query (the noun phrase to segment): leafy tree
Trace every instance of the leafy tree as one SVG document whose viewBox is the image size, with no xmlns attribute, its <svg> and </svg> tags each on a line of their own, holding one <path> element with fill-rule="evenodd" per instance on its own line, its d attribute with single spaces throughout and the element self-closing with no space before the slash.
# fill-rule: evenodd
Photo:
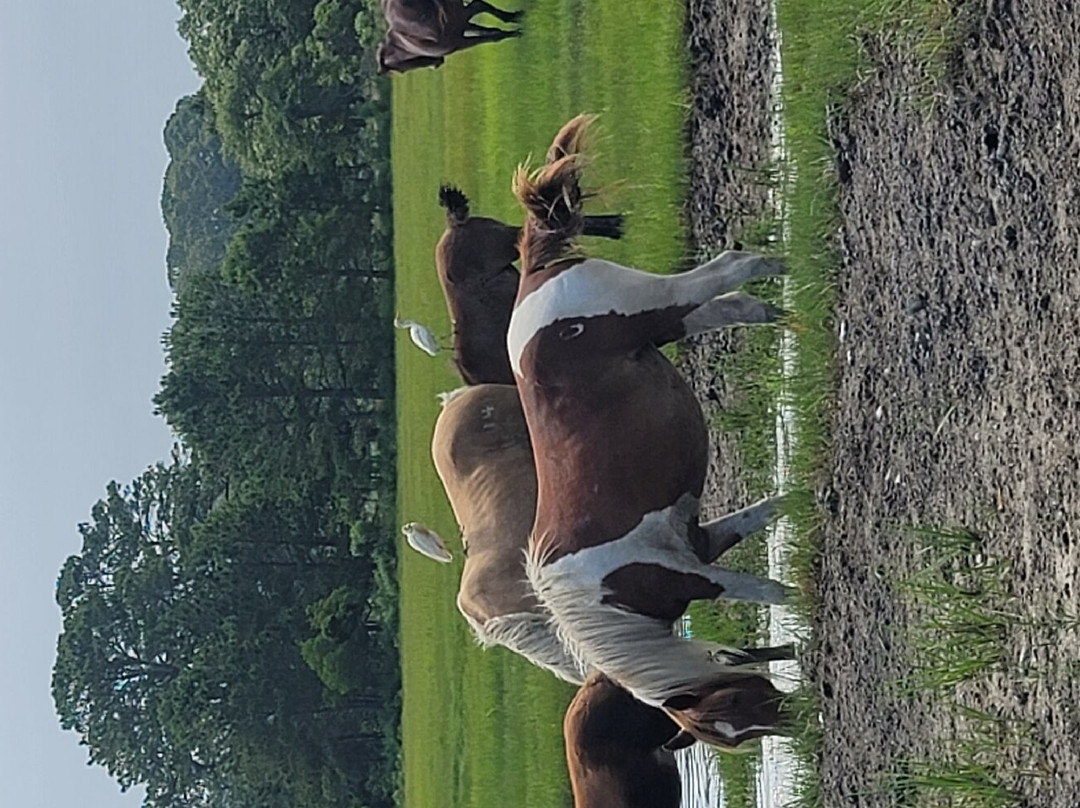
<svg viewBox="0 0 1080 808">
<path fill-rule="evenodd" d="M 213 110 L 201 91 L 181 99 L 165 127 L 164 138 L 170 161 L 165 176 L 161 204 L 163 216 L 171 238 L 166 258 L 170 283 L 175 288 L 180 277 L 189 274 L 218 272 L 226 247 L 237 225 L 227 211 L 227 205 L 241 187 L 241 176 L 238 167 L 222 155 L 220 139 L 213 127 Z"/>
<path fill-rule="evenodd" d="M 190 462 L 152 468 L 125 490 L 112 483 L 83 527 L 83 552 L 66 561 L 56 592 L 64 617 L 53 681 L 53 693 L 63 727 L 80 732 L 94 762 L 103 764 L 125 788 L 143 782 L 149 806 L 234 805 L 238 795 L 270 805 L 337 805 L 370 788 L 369 773 L 345 766 L 360 734 L 380 751 L 366 753 L 365 763 L 382 771 L 377 782 L 392 781 L 393 760 L 385 757 L 387 729 L 397 718 L 386 711 L 397 690 L 394 658 L 377 638 L 386 627 L 365 625 L 372 650 L 352 673 L 363 689 L 352 702 L 329 694 L 302 658 L 299 645 L 308 632 L 308 604 L 322 601 L 349 581 L 367 581 L 369 562 L 348 556 L 346 532 L 328 516 L 324 497 L 282 506 L 269 501 L 211 494 Z"/>
<path fill-rule="evenodd" d="M 163 338 L 169 366 L 155 403 L 182 440 L 170 464 L 155 466 L 127 487 L 112 483 L 81 529 L 83 548 L 63 565 L 55 593 L 64 619 L 53 676 L 53 696 L 62 725 L 73 730 L 124 788 L 144 783 L 147 806 L 336 806 L 389 808 L 398 784 L 397 596 L 393 534 L 394 464 L 391 218 L 386 81 L 373 74 L 377 9 L 371 0 L 181 0 L 181 31 L 206 82 L 199 92 L 180 101 L 164 132 L 171 159 L 161 200 L 170 235 L 168 274 L 175 293 L 174 324 Z"/>
</svg>

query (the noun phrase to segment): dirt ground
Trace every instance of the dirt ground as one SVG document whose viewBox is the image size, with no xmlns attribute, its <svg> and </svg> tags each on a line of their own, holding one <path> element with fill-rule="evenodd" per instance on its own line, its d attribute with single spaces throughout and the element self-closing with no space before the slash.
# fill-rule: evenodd
<svg viewBox="0 0 1080 808">
<path fill-rule="evenodd" d="M 691 114 L 688 121 L 691 156 L 691 189 L 688 214 L 692 242 L 702 259 L 723 250 L 741 247 L 738 236 L 762 217 L 768 207 L 768 187 L 762 182 L 761 169 L 769 162 L 769 147 L 771 66 L 768 3 L 764 0 L 739 0 L 733 3 L 718 3 L 711 0 L 691 0 L 688 15 L 688 44 L 691 56 Z M 715 370 L 715 357 L 738 349 L 739 335 L 733 331 L 708 335 L 689 344 L 682 367 L 710 416 L 730 402 L 733 394 L 729 381 Z M 713 435 L 712 459 L 702 510 L 707 519 L 750 502 L 739 468 L 741 464 L 737 444 L 731 437 L 718 432 Z"/>
<path fill-rule="evenodd" d="M 897 697 L 892 683 L 909 671 L 908 631 L 913 620 L 896 586 L 920 567 L 909 525 L 974 529 L 989 554 L 1012 562 L 1010 584 L 1018 611 L 1033 624 L 1009 635 L 1004 669 L 960 699 L 1027 729 L 1026 741 L 1002 749 L 999 771 L 1034 806 L 1080 806 L 1080 635 L 1054 626 L 1055 618 L 1077 614 L 1080 555 L 1080 144 L 1080 11 L 1066 0 L 962 3 L 958 40 L 937 83 L 928 87 L 914 59 L 891 41 L 869 36 L 862 41 L 872 67 L 830 128 L 837 155 L 841 222 L 836 245 L 841 258 L 834 325 L 839 341 L 829 457 L 820 492 L 825 523 L 819 584 L 818 645 L 804 663 L 822 698 L 825 739 L 821 768 L 828 805 L 896 805 L 899 799 L 889 777 L 913 760 L 935 755 L 941 739 L 958 733 L 948 711 Z M 768 47 L 764 2 L 693 0 L 689 35 L 694 67 L 692 218 L 694 237 L 704 252 L 734 244 L 740 227 L 764 207 L 764 190 L 747 170 L 767 159 Z M 719 435 L 708 505 L 715 512 L 746 501 L 737 481 L 738 451 Z M 715 352 L 733 348 L 727 339 L 694 347 L 689 365 L 698 392 L 708 407 L 724 406 L 730 385 L 713 374 Z"/>
</svg>

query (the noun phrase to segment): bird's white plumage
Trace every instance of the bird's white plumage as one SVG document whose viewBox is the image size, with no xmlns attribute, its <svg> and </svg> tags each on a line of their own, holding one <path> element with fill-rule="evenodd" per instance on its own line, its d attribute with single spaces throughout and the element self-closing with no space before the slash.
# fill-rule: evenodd
<svg viewBox="0 0 1080 808">
<path fill-rule="evenodd" d="M 416 522 L 409 522 L 401 528 L 409 546 L 426 557 L 442 563 L 449 563 L 452 559 L 452 555 L 442 538 L 434 531 Z"/>
<path fill-rule="evenodd" d="M 414 321 L 395 318 L 394 323 L 395 328 L 407 329 L 413 343 L 430 356 L 436 356 L 441 349 L 438 341 L 430 329 L 423 325 Z"/>
</svg>

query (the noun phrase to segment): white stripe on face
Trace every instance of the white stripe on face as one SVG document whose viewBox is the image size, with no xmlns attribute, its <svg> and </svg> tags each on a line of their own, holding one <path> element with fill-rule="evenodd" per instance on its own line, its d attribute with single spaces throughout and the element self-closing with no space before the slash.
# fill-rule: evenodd
<svg viewBox="0 0 1080 808">
<path fill-rule="evenodd" d="M 538 332 L 555 322 L 566 319 L 595 317 L 610 314 L 630 315 L 695 302 L 697 298 L 693 290 L 678 282 L 678 276 L 659 276 L 598 259 L 588 259 L 550 278 L 521 301 L 513 312 L 507 336 L 507 346 L 514 373 L 521 377 L 521 357 L 526 347 Z"/>
</svg>

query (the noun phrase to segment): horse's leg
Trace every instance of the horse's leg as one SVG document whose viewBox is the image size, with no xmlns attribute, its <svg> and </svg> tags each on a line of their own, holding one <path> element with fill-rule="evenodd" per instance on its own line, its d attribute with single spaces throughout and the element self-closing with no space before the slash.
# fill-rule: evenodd
<svg viewBox="0 0 1080 808">
<path fill-rule="evenodd" d="M 783 275 L 785 271 L 783 264 L 779 261 L 748 252 L 726 251 L 715 258 L 685 273 L 664 277 L 665 282 L 673 288 L 673 295 L 681 302 L 701 305 L 752 280 Z"/>
<path fill-rule="evenodd" d="M 700 525 L 699 542 L 695 542 L 695 552 L 703 562 L 711 564 L 722 554 L 733 547 L 746 537 L 763 529 L 775 516 L 784 498 L 779 496 L 763 499 L 752 505 L 719 518 Z"/>
<path fill-rule="evenodd" d="M 786 644 L 781 646 L 773 646 L 739 649 L 740 656 L 728 664 L 742 665 L 773 661 L 783 661 L 796 659 L 794 644 Z"/>
<path fill-rule="evenodd" d="M 791 660 L 796 658 L 794 645 L 790 644 L 779 646 L 736 648 L 720 645 L 715 645 L 714 649 L 709 652 L 710 657 L 719 664 L 735 667 L 753 665 L 771 661 L 778 661 Z"/>
<path fill-rule="evenodd" d="M 460 39 L 468 44 L 459 46 L 458 51 L 482 42 L 493 41 L 500 41 L 507 38 L 522 36 L 521 29 L 509 30 L 483 26 L 470 22 L 466 26 L 465 33 Z M 474 36 L 468 36 L 471 32 Z"/>
<path fill-rule="evenodd" d="M 736 600 L 775 605 L 781 605 L 787 602 L 792 590 L 783 584 L 770 578 L 732 571 L 702 563 L 693 554 L 662 552 L 662 561 L 654 556 L 648 560 L 629 559 L 622 567 L 604 578 L 604 584 L 616 592 L 623 591 L 621 578 L 640 566 L 651 567 L 650 574 L 654 586 L 661 582 L 658 587 L 650 592 L 649 597 L 659 597 L 669 603 L 697 600 Z M 650 611 L 620 597 L 620 601 L 644 613 Z M 681 609 L 675 611 L 672 620 L 685 608 L 684 604 Z M 651 613 L 663 614 L 663 610 Z"/>
<path fill-rule="evenodd" d="M 495 7 L 483 0 L 474 0 L 465 7 L 469 18 L 476 16 L 481 13 L 488 13 L 503 22 L 516 22 L 522 18 L 524 11 L 506 11 Z"/>
<path fill-rule="evenodd" d="M 695 572 L 723 589 L 716 600 L 735 600 L 774 605 L 782 605 L 787 603 L 792 592 L 787 586 L 770 578 L 744 573 L 735 572 L 704 564 Z"/>
<path fill-rule="evenodd" d="M 751 295 L 740 292 L 732 292 L 712 299 L 699 306 L 684 317 L 685 336 L 691 336 L 730 326 L 766 324 L 774 321 L 784 314 L 783 310 Z"/>
</svg>

